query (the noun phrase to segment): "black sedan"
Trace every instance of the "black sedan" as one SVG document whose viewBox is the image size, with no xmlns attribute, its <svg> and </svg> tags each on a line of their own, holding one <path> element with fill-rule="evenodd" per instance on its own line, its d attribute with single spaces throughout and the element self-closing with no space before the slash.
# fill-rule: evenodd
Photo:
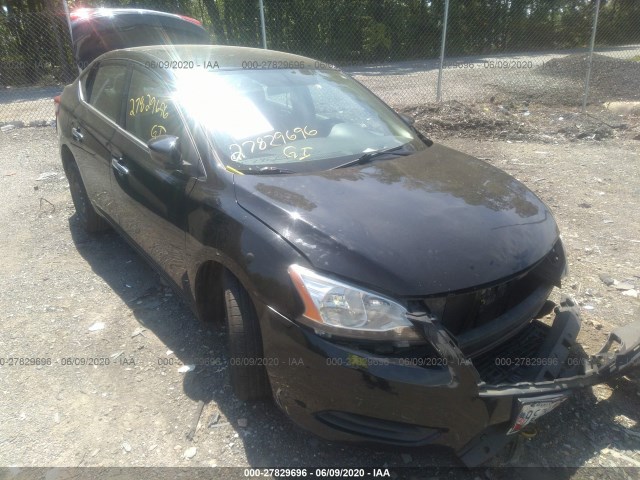
<svg viewBox="0 0 640 480">
<path fill-rule="evenodd" d="M 616 330 L 600 353 L 586 358 L 574 343 L 581 324 L 577 306 L 568 298 L 556 306 L 547 298 L 566 272 L 566 261 L 557 226 L 547 206 L 517 180 L 484 162 L 432 142 L 365 88 L 338 70 L 308 58 L 264 50 L 214 46 L 156 46 L 113 51 L 100 56 L 63 92 L 58 123 L 61 156 L 79 221 L 89 233 L 115 228 L 172 284 L 202 321 L 226 325 L 232 386 L 237 396 L 245 400 L 271 396 L 295 422 L 327 439 L 411 446 L 434 444 L 452 447 L 468 466 L 484 462 L 517 433 L 564 401 L 572 389 L 598 383 L 638 363 L 640 352 L 640 321 Z M 552 325 L 541 319 L 556 310 Z"/>
</svg>

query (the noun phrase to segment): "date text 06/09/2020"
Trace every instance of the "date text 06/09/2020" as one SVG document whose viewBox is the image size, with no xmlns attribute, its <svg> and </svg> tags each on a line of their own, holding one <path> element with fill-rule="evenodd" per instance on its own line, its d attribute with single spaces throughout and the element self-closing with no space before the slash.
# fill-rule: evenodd
<svg viewBox="0 0 640 480">
<path fill-rule="evenodd" d="M 309 477 L 326 478 L 391 478 L 391 471 L 387 468 L 317 468 L 313 469 L 309 468 L 244 468 L 244 477 L 292 478 L 305 478 Z"/>
</svg>

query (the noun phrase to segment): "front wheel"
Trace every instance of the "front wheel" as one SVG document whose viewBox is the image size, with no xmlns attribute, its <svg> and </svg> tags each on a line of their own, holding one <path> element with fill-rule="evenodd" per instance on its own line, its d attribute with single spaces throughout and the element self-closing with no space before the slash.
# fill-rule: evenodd
<svg viewBox="0 0 640 480">
<path fill-rule="evenodd" d="M 80 174 L 78 167 L 75 162 L 70 162 L 66 169 L 66 173 L 70 188 L 72 199 L 80 224 L 84 230 L 90 233 L 98 233 L 109 229 L 109 225 L 95 210 L 89 199 Z"/>
<path fill-rule="evenodd" d="M 264 363 L 261 335 L 257 316 L 254 305 L 248 293 L 231 273 L 225 271 L 224 284 L 224 292 L 226 315 L 226 322 L 228 333 L 228 348 L 230 359 L 230 379 L 232 388 L 237 398 L 244 401 L 249 400 L 255 400 L 267 397 L 271 392 Z"/>
</svg>

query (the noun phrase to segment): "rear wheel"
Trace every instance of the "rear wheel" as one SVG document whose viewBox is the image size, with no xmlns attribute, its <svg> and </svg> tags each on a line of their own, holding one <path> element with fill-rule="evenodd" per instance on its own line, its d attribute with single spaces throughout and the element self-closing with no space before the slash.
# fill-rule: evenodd
<svg viewBox="0 0 640 480">
<path fill-rule="evenodd" d="M 75 162 L 68 162 L 66 169 L 66 173 L 69 183 L 73 203 L 80 223 L 84 230 L 90 233 L 95 233 L 104 231 L 109 229 L 109 224 L 96 212 L 91 203 L 87 194 L 78 168 Z"/>
<path fill-rule="evenodd" d="M 269 396 L 271 392 L 263 359 L 262 341 L 257 314 L 248 293 L 234 276 L 228 272 L 225 272 L 224 281 L 224 291 L 226 315 L 226 324 L 228 332 L 228 345 L 230 360 L 230 379 L 232 388 L 236 396 L 242 401 L 260 399 Z"/>
</svg>

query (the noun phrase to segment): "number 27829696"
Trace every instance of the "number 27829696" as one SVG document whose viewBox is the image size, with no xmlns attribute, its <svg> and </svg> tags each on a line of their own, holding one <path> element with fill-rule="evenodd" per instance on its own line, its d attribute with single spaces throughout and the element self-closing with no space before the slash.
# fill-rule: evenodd
<svg viewBox="0 0 640 480">
<path fill-rule="evenodd" d="M 301 139 L 312 137 L 317 135 L 317 130 L 310 129 L 307 125 L 303 127 L 297 127 L 291 130 L 286 130 L 285 132 L 277 131 L 272 134 L 268 134 L 258 137 L 254 140 L 248 140 L 241 143 L 234 143 L 229 145 L 231 152 L 230 160 L 237 161 L 242 161 L 248 154 L 252 154 L 257 151 L 261 151 L 275 147 L 286 147 L 288 143 Z M 305 148 L 310 149 L 310 147 Z"/>
</svg>

